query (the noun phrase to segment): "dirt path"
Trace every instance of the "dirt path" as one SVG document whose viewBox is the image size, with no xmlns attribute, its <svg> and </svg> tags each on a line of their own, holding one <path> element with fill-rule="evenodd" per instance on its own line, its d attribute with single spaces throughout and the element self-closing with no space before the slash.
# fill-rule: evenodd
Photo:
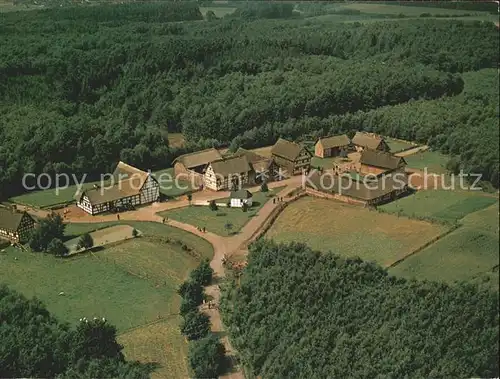
<svg viewBox="0 0 500 379">
<path fill-rule="evenodd" d="M 423 145 L 401 152 L 393 154 L 398 157 L 404 157 L 408 156 L 421 152 L 425 151 L 429 149 L 429 146 L 425 145 Z"/>
<path fill-rule="evenodd" d="M 268 201 L 248 223 L 236 235 L 224 237 L 208 232 L 203 233 L 192 225 L 173 220 L 166 220 L 166 224 L 189 232 L 203 238 L 212 244 L 214 251 L 214 255 L 210 264 L 214 271 L 214 284 L 206 287 L 205 291 L 207 295 L 211 296 L 217 305 L 220 301 L 220 291 L 218 283 L 225 277 L 225 271 L 222 262 L 224 255 L 230 256 L 237 252 L 246 251 L 246 246 L 251 238 L 259 231 L 276 208 L 280 207 L 282 203 Z M 163 222 L 163 217 L 156 214 L 159 212 L 189 206 L 188 199 L 156 203 L 131 211 L 120 213 L 119 220 L 148 221 Z M 65 222 L 76 223 L 95 223 L 113 221 L 118 219 L 118 215 L 102 215 L 92 216 L 75 206 L 66 208 Z M 236 353 L 224 332 L 224 328 L 218 308 L 204 310 L 210 317 L 212 331 L 219 334 L 229 356 L 233 357 Z M 303 181 L 300 175 L 282 181 L 269 183 L 269 188 L 287 186 L 275 196 L 283 199 L 284 203 L 292 199 L 285 197 L 289 192 L 299 187 Z M 193 194 L 192 202 L 200 202 L 229 197 L 230 192 L 221 192 L 201 191 Z M 228 379 L 244 379 L 244 373 L 236 367 L 233 367 L 231 372 L 221 377 Z M 260 191 L 260 185 L 248 189 L 252 192 Z M 64 215 L 64 210 L 59 210 L 60 215 Z"/>
</svg>

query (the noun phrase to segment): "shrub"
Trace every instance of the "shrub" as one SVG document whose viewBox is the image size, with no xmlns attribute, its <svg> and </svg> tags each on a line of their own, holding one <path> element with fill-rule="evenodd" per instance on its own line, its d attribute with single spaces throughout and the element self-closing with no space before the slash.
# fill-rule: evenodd
<svg viewBox="0 0 500 379">
<path fill-rule="evenodd" d="M 49 244 L 47 248 L 47 251 L 52 254 L 56 256 L 63 256 L 68 254 L 68 249 L 64 243 L 59 239 L 58 238 L 54 238 Z"/>
<path fill-rule="evenodd" d="M 182 334 L 186 336 L 188 340 L 197 340 L 207 336 L 210 331 L 210 324 L 209 317 L 205 314 L 200 312 L 196 309 L 184 315 L 184 319 L 182 323 L 180 328 Z"/>
<path fill-rule="evenodd" d="M 92 236 L 88 233 L 84 233 L 80 238 L 77 245 L 77 249 L 89 249 L 93 247 L 94 246 L 94 242 Z"/>
<path fill-rule="evenodd" d="M 203 261 L 202 261 L 197 268 L 192 271 L 190 276 L 193 282 L 198 283 L 202 286 L 206 286 L 207 285 L 211 282 L 213 275 L 214 270 L 210 267 L 210 263 L 208 259 L 207 259 Z"/>
<path fill-rule="evenodd" d="M 225 364 L 225 348 L 215 335 L 211 334 L 209 336 L 190 343 L 188 357 L 190 366 L 196 378 L 211 378 L 218 377 L 223 372 Z"/>
</svg>

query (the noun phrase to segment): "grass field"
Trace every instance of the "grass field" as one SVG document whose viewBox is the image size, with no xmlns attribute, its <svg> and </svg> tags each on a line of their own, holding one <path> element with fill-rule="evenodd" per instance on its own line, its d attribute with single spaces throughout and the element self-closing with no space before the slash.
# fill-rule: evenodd
<svg viewBox="0 0 500 379">
<path fill-rule="evenodd" d="M 104 245 L 118 242 L 133 238 L 133 232 L 134 228 L 128 225 L 113 225 L 115 226 L 106 227 L 99 230 L 93 231 L 89 233 L 93 240 L 93 247 L 105 246 Z M 77 247 L 80 237 L 76 237 L 66 241 L 65 244 L 68 248 L 70 254 L 77 252 Z"/>
<path fill-rule="evenodd" d="M 353 3 L 340 6 L 344 9 L 349 9 L 358 10 L 364 13 L 370 13 L 390 15 L 397 15 L 402 14 L 409 16 L 417 17 L 424 13 L 428 13 L 434 16 L 437 15 L 453 15 L 458 16 L 466 14 L 484 15 L 488 15 L 488 12 L 471 11 L 455 9 L 449 9 L 430 7 L 420 7 L 408 6 L 393 4 L 381 4 L 374 2 L 370 3 Z"/>
<path fill-rule="evenodd" d="M 498 222 L 499 202 L 487 208 L 468 215 L 461 220 L 462 226 L 422 251 L 412 256 L 389 270 L 391 274 L 407 277 L 450 282 L 457 280 L 470 280 L 480 283 L 484 283 L 498 290 L 499 241 Z"/>
<path fill-rule="evenodd" d="M 62 320 L 74 323 L 81 317 L 105 317 L 119 329 L 119 341 L 125 345 L 125 353 L 129 359 L 138 359 L 145 362 L 156 362 L 161 366 L 152 376 L 156 378 L 174 378 L 187 377 L 186 360 L 187 345 L 179 331 L 178 311 L 181 298 L 175 293 L 178 286 L 199 263 L 200 257 L 185 252 L 179 244 L 161 242 L 158 237 L 168 237 L 181 240 L 204 257 L 210 257 L 214 254 L 211 245 L 198 237 L 187 232 L 161 224 L 144 222 L 130 222 L 132 226 L 143 232 L 145 236 L 114 245 L 96 253 L 65 259 L 57 259 L 49 255 L 22 252 L 13 248 L 8 248 L 5 253 L 0 253 L 1 281 L 29 297 L 36 296 L 46 304 L 49 310 Z M 117 223 L 97 224 L 69 224 L 66 233 L 72 235 Z M 62 290 L 65 294 L 60 296 Z"/>
<path fill-rule="evenodd" d="M 50 208 L 55 206 L 69 203 L 74 201 L 74 197 L 78 187 L 76 184 L 65 188 L 41 190 L 39 191 L 32 191 L 9 199 L 10 202 L 26 205 L 38 208 Z M 193 189 L 189 181 L 179 181 L 177 186 L 175 182 L 174 168 L 170 168 L 153 172 L 153 175 L 160 181 L 160 192 L 165 195 L 171 197 L 177 197 L 192 191 Z M 84 183 L 82 188 L 87 189 L 92 188 L 95 183 L 100 185 L 100 181 Z"/>
<path fill-rule="evenodd" d="M 200 7 L 200 11 L 204 17 L 208 11 L 213 11 L 216 17 L 220 18 L 232 13 L 237 9 L 234 7 L 225 7 L 219 6 L 221 7 Z"/>
<path fill-rule="evenodd" d="M 410 148 L 416 147 L 416 146 L 408 142 L 406 142 L 390 138 L 385 138 L 385 140 L 389 146 L 392 153 L 396 153 Z"/>
<path fill-rule="evenodd" d="M 382 211 L 409 217 L 426 218 L 442 222 L 454 223 L 468 214 L 482 209 L 494 204 L 497 200 L 495 197 L 486 195 L 481 192 L 471 191 L 426 190 L 428 191 L 419 191 L 414 194 L 379 207 Z"/>
<path fill-rule="evenodd" d="M 253 217 L 258 213 L 259 209 L 277 193 L 281 191 L 284 187 L 278 187 L 271 190 L 267 193 L 257 192 L 253 194 L 253 205 L 249 208 L 247 212 L 243 212 L 241 208 L 235 208 L 219 207 L 218 211 L 213 211 L 207 206 L 195 206 L 187 207 L 166 211 L 159 213 L 162 217 L 167 217 L 185 223 L 206 228 L 206 230 L 225 237 L 228 233 L 224 227 L 227 222 L 233 224 L 230 233 L 237 233 Z M 227 198 L 216 201 L 224 204 L 229 200 Z"/>
<path fill-rule="evenodd" d="M 408 164 L 408 168 L 412 168 L 422 170 L 426 168 L 429 173 L 443 174 L 447 172 L 446 167 L 449 157 L 438 152 L 425 151 L 404 157 L 405 160 Z"/>
<path fill-rule="evenodd" d="M 314 249 L 325 251 L 332 251 L 337 254 L 348 257 L 358 256 L 365 260 L 377 262 L 383 266 L 387 266 L 409 254 L 414 250 L 433 238 L 445 232 L 447 228 L 443 226 L 371 211 L 360 207 L 329 200 L 305 197 L 289 205 L 281 214 L 268 232 L 266 236 L 280 242 L 298 241 L 306 243 Z"/>
</svg>

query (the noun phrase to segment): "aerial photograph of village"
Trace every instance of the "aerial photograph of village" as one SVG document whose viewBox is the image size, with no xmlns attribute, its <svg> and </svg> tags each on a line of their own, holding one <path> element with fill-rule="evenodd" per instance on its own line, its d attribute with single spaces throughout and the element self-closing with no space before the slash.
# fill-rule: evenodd
<svg viewBox="0 0 500 379">
<path fill-rule="evenodd" d="M 0 378 L 119 379 L 334 379 L 460 379 L 500 377 L 499 348 L 500 26 L 498 1 L 442 1 L 99 0 L 0 0 Z"/>
</svg>

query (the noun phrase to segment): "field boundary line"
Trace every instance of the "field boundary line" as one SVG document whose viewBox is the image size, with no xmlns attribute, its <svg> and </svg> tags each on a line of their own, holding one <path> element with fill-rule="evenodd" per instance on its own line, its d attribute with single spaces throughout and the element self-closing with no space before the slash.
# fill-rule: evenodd
<svg viewBox="0 0 500 379">
<path fill-rule="evenodd" d="M 126 329 L 121 332 L 116 334 L 119 336 L 130 333 L 139 329 L 151 326 L 167 320 L 173 317 L 174 316 L 178 316 L 181 314 L 177 313 L 172 313 L 153 321 L 143 324 Z"/>
<path fill-rule="evenodd" d="M 385 268 L 389 269 L 392 268 L 396 266 L 408 258 L 420 252 L 435 243 L 463 226 L 464 225 L 458 224 L 453 226 L 449 229 L 441 234 L 435 237 L 428 241 L 424 244 L 412 251 L 408 254 L 392 263 L 388 266 Z"/>
</svg>

